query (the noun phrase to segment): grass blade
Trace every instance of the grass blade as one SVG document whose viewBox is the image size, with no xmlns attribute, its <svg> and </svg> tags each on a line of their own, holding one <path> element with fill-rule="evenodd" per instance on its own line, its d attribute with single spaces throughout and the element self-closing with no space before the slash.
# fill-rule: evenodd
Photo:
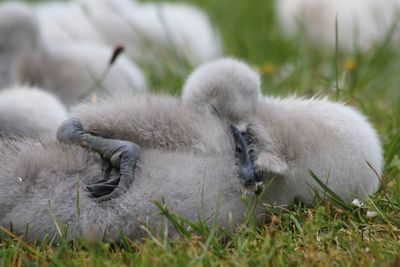
<svg viewBox="0 0 400 267">
<path fill-rule="evenodd" d="M 336 204 L 341 207 L 345 210 L 352 212 L 354 210 L 352 206 L 349 204 L 348 204 L 343 200 L 332 190 L 324 183 L 320 180 L 318 176 L 310 170 L 309 171 L 310 175 L 321 187 L 321 188 L 325 190 L 325 191 L 335 204 Z"/>
</svg>

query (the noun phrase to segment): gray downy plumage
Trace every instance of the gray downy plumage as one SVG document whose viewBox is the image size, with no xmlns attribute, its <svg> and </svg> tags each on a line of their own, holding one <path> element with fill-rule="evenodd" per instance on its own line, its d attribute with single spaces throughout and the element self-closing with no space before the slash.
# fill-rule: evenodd
<svg viewBox="0 0 400 267">
<path fill-rule="evenodd" d="M 228 116 L 234 108 L 223 111 L 218 110 L 228 92 L 241 95 L 239 84 L 250 77 L 259 78 L 257 73 L 241 63 L 231 60 L 214 62 L 199 68 L 215 68 L 214 75 L 234 72 L 236 78 L 219 79 L 209 100 L 193 104 L 206 105 L 213 104 L 214 108 L 196 108 L 174 97 L 158 95 L 139 96 L 125 95 L 115 96 L 96 105 L 87 104 L 78 106 L 73 112 L 73 116 L 79 118 L 86 132 L 106 138 L 127 140 L 135 143 L 141 147 L 141 153 L 135 169 L 134 180 L 126 193 L 116 198 L 99 203 L 85 190 L 86 186 L 102 180 L 105 176 L 103 169 L 105 162 L 98 154 L 74 145 L 65 145 L 52 141 L 36 144 L 29 140 L 0 141 L 0 225 L 8 226 L 12 223 L 14 231 L 21 234 L 29 224 L 29 237 L 57 236 L 57 225 L 69 225 L 69 236 L 80 235 L 90 238 L 117 240 L 121 231 L 134 239 L 140 238 L 144 233 L 142 226 L 159 227 L 163 221 L 153 201 L 162 201 L 174 212 L 190 220 L 206 217 L 210 224 L 216 224 L 223 227 L 242 222 L 246 211 L 246 206 L 240 197 L 244 191 L 253 199 L 255 195 L 252 189 L 244 186 L 240 178 L 230 125 L 240 123 L 245 127 L 252 149 L 252 160 L 265 186 L 262 202 L 269 204 L 290 205 L 296 197 L 308 204 L 312 203 L 316 190 L 322 192 L 307 172 L 310 168 L 341 197 L 347 201 L 358 196 L 366 196 L 375 192 L 380 182 L 366 161 L 380 174 L 382 167 L 382 153 L 376 133 L 363 116 L 353 109 L 327 100 L 290 98 L 286 99 L 265 98 L 254 92 L 254 105 L 242 115 Z M 255 211 L 256 218 L 261 223 L 265 214 L 259 206 Z M 240 102 L 240 97 L 230 96 L 231 103 L 246 104 Z M 186 90 L 196 90 L 189 81 L 185 86 Z M 205 82 L 216 81 L 215 77 L 206 75 Z M 251 90 L 260 90 L 257 81 L 253 81 L 253 86 Z M 119 173 L 113 170 L 109 177 L 114 177 Z"/>
<path fill-rule="evenodd" d="M 24 5 L 16 2 L 0 3 L 0 90 L 18 82 L 18 66 L 25 58 L 28 55 L 39 48 L 40 42 L 38 26 L 31 13 Z"/>
<path fill-rule="evenodd" d="M 0 141 L 1 160 L 0 175 L 0 225 L 8 226 L 12 223 L 14 231 L 21 234 L 28 224 L 31 238 L 57 235 L 56 219 L 64 225 L 70 225 L 70 235 L 82 234 L 89 238 L 102 238 L 104 234 L 108 240 L 116 240 L 121 230 L 136 240 L 144 234 L 141 225 L 148 223 L 153 227 L 157 227 L 162 219 L 152 201 L 163 199 L 168 207 L 191 220 L 196 220 L 200 214 L 205 218 L 222 225 L 228 225 L 228 211 L 234 211 L 233 218 L 236 223 L 245 213 L 245 205 L 240 198 L 242 186 L 237 174 L 238 170 L 235 162 L 234 147 L 229 127 L 218 119 L 210 120 L 183 107 L 176 98 L 161 96 L 137 97 L 115 100 L 96 107 L 92 114 L 103 110 L 106 116 L 109 106 L 114 111 L 116 102 L 120 108 L 118 112 L 130 112 L 131 116 L 120 116 L 121 120 L 132 119 L 129 124 L 108 133 L 106 128 L 120 123 L 117 116 L 108 121 L 109 117 L 103 119 L 111 124 L 99 124 L 97 130 L 106 130 L 101 135 L 106 137 L 133 140 L 142 147 L 141 155 L 136 167 L 134 182 L 124 196 L 106 202 L 98 203 L 84 190 L 84 186 L 103 179 L 104 175 L 102 168 L 104 163 L 98 155 L 76 146 L 63 145 L 51 141 L 40 144 L 34 144 L 30 141 Z M 95 130 L 97 122 L 93 121 L 88 130 Z M 91 115 L 87 113 L 86 120 Z"/>
<path fill-rule="evenodd" d="M 61 102 L 54 96 L 49 93 L 38 88 L 23 86 L 18 87 L 12 87 L 0 91 L 0 135 L 14 137 L 28 137 L 36 139 L 47 138 L 55 138 L 56 131 L 60 124 L 68 118 L 68 114 L 67 110 Z"/>
<path fill-rule="evenodd" d="M 27 84 L 37 86 L 54 94 L 65 104 L 70 105 L 92 97 L 94 93 L 98 95 L 120 90 L 125 91 L 142 93 L 147 90 L 146 78 L 140 69 L 122 53 L 115 53 L 123 51 L 122 47 L 114 48 L 97 44 L 80 42 L 72 44 L 62 44 L 44 43 L 42 36 L 41 29 L 38 23 L 38 18 L 30 6 L 21 2 L 11 2 L 9 3 L 0 3 L 0 90 L 12 86 L 18 86 Z M 112 62 L 113 55 L 117 55 Z"/>
</svg>

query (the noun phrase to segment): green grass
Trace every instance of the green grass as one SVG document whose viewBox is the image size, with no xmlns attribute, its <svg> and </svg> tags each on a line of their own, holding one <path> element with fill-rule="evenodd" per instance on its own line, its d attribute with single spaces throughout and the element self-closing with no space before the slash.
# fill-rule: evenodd
<svg viewBox="0 0 400 267">
<path fill-rule="evenodd" d="M 363 111 L 378 130 L 385 150 L 385 168 L 380 192 L 365 201 L 365 206 L 358 208 L 341 203 L 334 194 L 326 193 L 332 200 L 325 202 L 319 201 L 314 208 L 297 204 L 285 211 L 268 208 L 266 212 L 271 213 L 271 221 L 258 229 L 251 220 L 233 230 L 210 229 L 198 222 L 186 222 L 159 205 L 160 211 L 174 224 L 181 235 L 179 239 L 171 240 L 151 234 L 144 242 L 140 243 L 123 238 L 121 244 L 87 243 L 77 239 L 71 242 L 64 241 L 54 244 L 47 240 L 34 244 L 26 244 L 21 237 L 16 237 L 3 229 L 0 241 L 0 265 L 65 266 L 213 266 L 374 266 L 400 266 L 400 65 L 400 51 L 383 42 L 367 53 L 348 53 L 319 49 L 300 37 L 285 39 L 276 21 L 271 0 L 254 0 L 250 1 L 236 0 L 189 0 L 207 11 L 223 37 L 226 54 L 246 60 L 262 71 L 263 93 L 285 96 L 295 93 L 302 96 L 327 95 L 332 99 L 347 102 Z M 142 66 L 150 77 L 152 88 L 161 88 L 173 94 L 179 94 L 185 77 L 191 70 L 186 67 L 184 73 L 175 74 L 167 66 L 163 71 L 153 72 L 149 66 Z M 372 211 L 378 212 L 372 219 L 366 214 Z"/>
</svg>

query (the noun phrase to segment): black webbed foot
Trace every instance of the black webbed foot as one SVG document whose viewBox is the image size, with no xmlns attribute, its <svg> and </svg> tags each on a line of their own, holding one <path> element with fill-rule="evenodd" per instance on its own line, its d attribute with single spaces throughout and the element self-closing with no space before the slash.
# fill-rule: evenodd
<svg viewBox="0 0 400 267">
<path fill-rule="evenodd" d="M 87 191 L 89 191 L 94 198 L 99 198 L 110 194 L 116 189 L 118 185 L 120 180 L 119 178 L 120 177 L 108 180 L 104 179 L 97 183 L 95 183 L 86 187 Z"/>
<path fill-rule="evenodd" d="M 235 148 L 235 157 L 237 161 L 239 168 L 239 176 L 242 182 L 245 187 L 251 187 L 256 185 L 256 183 L 261 181 L 261 180 L 257 172 L 256 172 L 252 158 L 252 150 L 249 137 L 247 132 L 242 132 L 235 126 L 231 125 L 231 130 L 234 138 Z"/>
<path fill-rule="evenodd" d="M 78 145 L 100 154 L 102 158 L 110 163 L 112 168 L 118 170 L 119 174 L 116 178 L 110 179 L 105 179 L 86 187 L 87 191 L 90 192 L 93 198 L 100 202 L 116 198 L 125 193 L 133 182 L 135 166 L 140 154 L 140 147 L 135 143 L 121 140 L 107 139 L 93 135 L 84 131 L 83 127 L 78 118 L 71 118 L 64 122 L 59 128 L 57 133 L 57 137 L 60 142 Z"/>
</svg>

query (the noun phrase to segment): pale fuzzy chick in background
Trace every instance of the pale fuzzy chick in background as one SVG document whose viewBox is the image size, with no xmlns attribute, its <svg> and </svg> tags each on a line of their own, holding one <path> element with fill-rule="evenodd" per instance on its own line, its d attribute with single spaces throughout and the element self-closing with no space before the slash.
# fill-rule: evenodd
<svg viewBox="0 0 400 267">
<path fill-rule="evenodd" d="M 210 223 L 225 227 L 243 222 L 247 206 L 240 198 L 245 191 L 251 199 L 255 197 L 252 187 L 259 182 L 264 184 L 264 192 L 260 195 L 262 204 L 289 205 L 297 198 L 312 205 L 316 190 L 323 194 L 322 190 L 308 174 L 309 168 L 342 198 L 349 202 L 356 197 L 365 197 L 376 192 L 380 181 L 367 162 L 380 174 L 382 170 L 382 151 L 376 133 L 364 116 L 354 109 L 328 100 L 291 98 L 281 99 L 260 96 L 260 76 L 245 64 L 232 59 L 224 59 L 200 66 L 188 79 L 184 87 L 183 100 L 171 96 L 153 95 L 125 95 L 108 99 L 96 105 L 85 104 L 76 107 L 73 113 L 74 119 L 67 120 L 58 131 L 58 138 L 63 144 L 52 142 L 36 145 L 18 141 L 0 141 L 0 224 L 6 228 L 12 223 L 15 232 L 24 233 L 29 223 L 29 237 L 58 236 L 54 220 L 69 226 L 69 236 L 80 235 L 89 238 L 116 240 L 122 230 L 129 238 L 138 239 L 146 233 L 141 226 L 159 227 L 163 220 L 153 202 L 163 200 L 172 211 L 190 220 L 197 220 L 199 215 Z M 254 211 L 259 224 L 263 221 L 265 211 L 261 205 Z M 117 166 L 107 176 L 103 171 L 104 166 Z M 234 127 L 240 123 L 247 131 L 239 133 Z M 221 109 L 227 102 L 240 108 Z M 79 212 L 77 212 L 77 187 L 79 191 Z M 245 99 L 240 98 L 245 92 L 251 92 Z"/>
<path fill-rule="evenodd" d="M 46 43 L 70 43 L 86 41 L 114 46 L 119 45 L 125 46 L 130 57 L 137 60 L 158 65 L 161 57 L 164 62 L 178 57 L 182 60 L 186 60 L 194 66 L 204 62 L 220 57 L 222 53 L 221 41 L 219 36 L 214 29 L 206 14 L 193 6 L 176 3 L 140 3 L 128 0 L 115 0 L 111 1 L 101 0 L 73 0 L 75 1 L 40 3 L 35 7 L 39 18 L 40 25 L 43 30 L 43 37 Z"/>
<path fill-rule="evenodd" d="M 332 49 L 335 47 L 336 39 L 336 18 L 337 16 L 339 39 L 338 37 L 339 48 L 345 50 L 352 50 L 359 47 L 362 50 L 366 50 L 377 44 L 382 43 L 394 28 L 394 33 L 393 37 L 394 43 L 398 44 L 400 40 L 398 24 L 400 12 L 400 0 L 277 0 L 276 3 L 278 17 L 283 29 L 287 34 L 292 35 L 299 33 L 303 34 L 311 42 L 318 46 L 322 45 Z"/>
<path fill-rule="evenodd" d="M 139 68 L 123 55 L 119 55 L 115 63 L 109 66 L 109 63 L 113 53 L 112 49 L 100 45 L 88 43 L 81 43 L 77 44 L 68 44 L 49 47 L 42 53 L 29 59 L 31 61 L 22 68 L 20 72 L 20 80 L 33 83 L 49 89 L 67 104 L 71 105 L 84 99 L 88 99 L 95 94 L 98 96 L 118 91 L 130 91 L 138 93 L 143 93 L 147 91 L 147 82 L 143 73 Z"/>
<path fill-rule="evenodd" d="M 18 65 L 26 56 L 39 49 L 40 45 L 39 31 L 30 10 L 22 4 L 14 2 L 9 3 L 0 3 L 0 89 L 4 88 L 16 83 L 18 78 Z"/>
<path fill-rule="evenodd" d="M 59 100 L 48 92 L 35 88 L 22 86 L 6 89 L 0 92 L 0 134 L 3 138 L 10 137 L 19 138 L 17 137 L 22 137 L 38 139 L 45 138 L 55 138 L 55 134 L 60 124 L 68 118 L 67 110 Z"/>
<path fill-rule="evenodd" d="M 103 93 L 117 90 L 141 92 L 145 92 L 147 87 L 146 78 L 140 69 L 131 61 L 123 55 L 119 56 L 113 65 L 108 66 L 113 53 L 113 48 L 98 44 L 84 43 L 57 45 L 46 43 L 41 39 L 41 30 L 37 22 L 37 18 L 29 6 L 19 3 L 14 2 L 0 4 L 0 56 L 2 60 L 0 64 L 0 89 L 13 85 L 26 84 L 36 85 L 55 94 L 66 104 L 70 105 L 92 95 L 95 91 Z M 99 85 L 104 90 L 97 90 Z"/>
</svg>

